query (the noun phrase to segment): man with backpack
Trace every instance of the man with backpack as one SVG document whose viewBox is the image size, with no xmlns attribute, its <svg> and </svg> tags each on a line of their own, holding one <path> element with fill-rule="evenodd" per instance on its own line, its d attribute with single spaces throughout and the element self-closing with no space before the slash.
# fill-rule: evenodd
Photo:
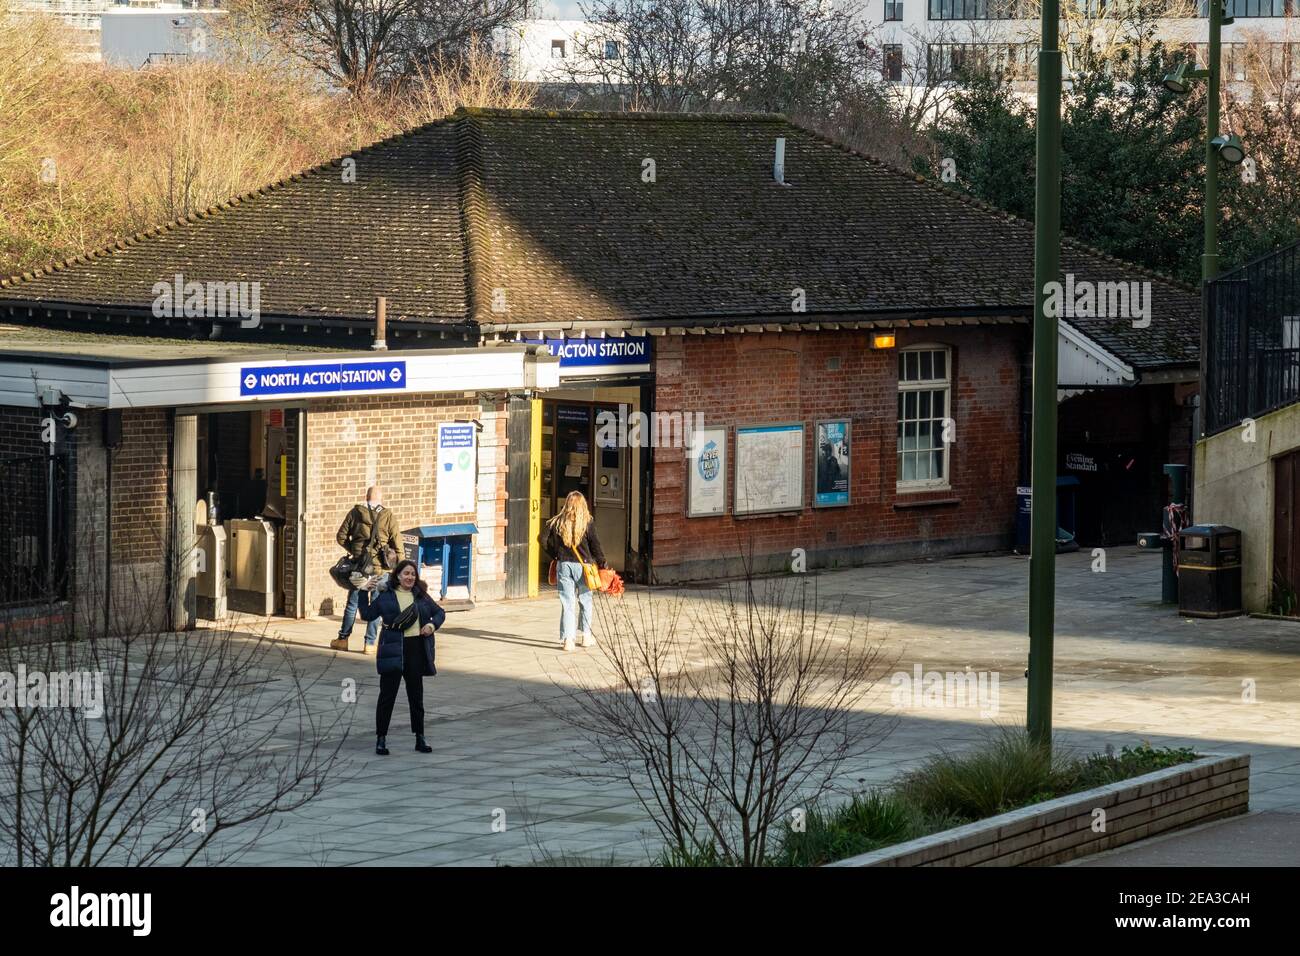
<svg viewBox="0 0 1300 956">
<path fill-rule="evenodd" d="M 349 511 L 337 533 L 336 540 L 347 552 L 353 562 L 351 583 L 338 637 L 330 643 L 333 649 L 346 651 L 361 599 L 369 603 L 373 577 L 391 569 L 403 552 L 402 542 L 395 515 L 382 505 L 382 493 L 377 485 L 367 489 L 366 502 L 358 504 Z M 364 654 L 375 653 L 381 622 L 377 618 L 366 625 Z"/>
</svg>

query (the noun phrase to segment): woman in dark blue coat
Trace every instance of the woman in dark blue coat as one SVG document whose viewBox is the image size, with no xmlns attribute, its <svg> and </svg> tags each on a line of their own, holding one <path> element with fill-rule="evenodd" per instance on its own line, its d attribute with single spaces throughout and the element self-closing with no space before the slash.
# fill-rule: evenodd
<svg viewBox="0 0 1300 956">
<path fill-rule="evenodd" d="M 423 677 L 436 675 L 434 660 L 434 635 L 445 619 L 445 612 L 428 594 L 426 584 L 419 579 L 414 562 L 403 559 L 389 577 L 391 587 L 359 610 L 366 622 L 380 618 L 383 624 L 378 643 L 376 662 L 380 680 L 380 693 L 376 711 L 377 755 L 387 755 L 386 738 L 399 685 L 405 680 L 412 730 L 416 737 L 416 750 L 425 754 L 433 751 L 424 739 Z"/>
</svg>

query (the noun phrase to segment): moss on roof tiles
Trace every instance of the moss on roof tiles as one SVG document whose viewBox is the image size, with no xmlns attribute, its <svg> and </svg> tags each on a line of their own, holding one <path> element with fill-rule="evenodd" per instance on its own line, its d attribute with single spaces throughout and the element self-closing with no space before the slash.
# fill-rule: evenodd
<svg viewBox="0 0 1300 956">
<path fill-rule="evenodd" d="M 1032 308 L 1032 225 L 943 184 L 906 172 L 773 114 L 673 114 L 537 111 L 472 108 L 356 150 L 358 182 L 351 188 L 336 175 L 344 156 L 50 268 L 0 281 L 0 300 L 143 303 L 151 279 L 183 271 L 187 278 L 257 278 L 267 284 L 263 310 L 288 316 L 367 316 L 374 295 L 387 294 L 396 320 L 493 324 L 574 320 L 624 322 L 765 316 L 788 319 L 790 288 L 806 288 L 810 310 L 828 315 L 1002 307 L 1016 315 Z M 1160 334 L 1096 323 L 1075 323 L 1121 357 L 1138 365 L 1195 360 L 1198 300 L 1194 291 L 1162 275 L 1066 239 L 1062 267 L 1108 280 L 1144 278 L 1160 285 Z M 773 138 L 787 137 L 787 189 L 772 182 Z M 641 160 L 656 159 L 656 183 L 641 182 Z M 509 309 L 493 311 L 492 294 L 502 289 Z"/>
</svg>

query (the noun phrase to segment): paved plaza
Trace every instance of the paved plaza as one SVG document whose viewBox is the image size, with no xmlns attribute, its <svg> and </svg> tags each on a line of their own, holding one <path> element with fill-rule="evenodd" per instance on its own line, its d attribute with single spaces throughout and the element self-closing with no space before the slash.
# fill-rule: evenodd
<svg viewBox="0 0 1300 956">
<path fill-rule="evenodd" d="M 325 674 L 324 687 L 354 678 L 360 694 L 333 783 L 325 793 L 281 822 L 239 860 L 246 865 L 523 865 L 562 862 L 646 863 L 661 846 L 647 815 L 624 786 L 594 783 L 568 771 L 591 769 L 591 749 L 577 732 L 548 714 L 541 701 L 559 698 L 575 678 L 595 674 L 600 649 L 563 653 L 556 647 L 558 603 L 552 594 L 536 600 L 496 603 L 450 614 L 438 640 L 438 676 L 425 682 L 430 756 L 413 752 L 404 694 L 399 696 L 386 758 L 373 755 L 373 715 L 378 686 L 373 657 L 327 650 L 338 619 L 274 622 L 272 629 L 307 669 Z M 1279 851 L 1278 840 L 1300 829 L 1300 624 L 1265 619 L 1192 620 L 1159 603 L 1160 557 L 1124 547 L 1107 551 L 1105 573 L 1097 573 L 1087 551 L 1058 559 L 1055 728 L 1063 745 L 1091 751 L 1114 745 L 1192 746 L 1202 753 L 1252 754 L 1251 816 L 1223 823 L 1220 837 L 1213 827 L 1099 858 L 1096 863 L 1201 863 L 1300 862 L 1295 840 Z M 813 580 L 822 602 L 865 620 L 894 672 L 975 670 L 999 675 L 998 714 L 983 717 L 979 708 L 893 707 L 887 674 L 862 705 L 894 715 L 895 729 L 864 758 L 844 769 L 840 790 L 885 783 L 937 750 L 967 747 L 1000 726 L 1024 723 L 1028 559 L 1002 554 L 822 572 Z M 703 588 L 683 592 L 691 606 L 716 599 L 716 592 Z M 1251 833 L 1270 851 L 1251 855 Z M 359 622 L 351 640 L 358 649 L 363 628 Z"/>
</svg>

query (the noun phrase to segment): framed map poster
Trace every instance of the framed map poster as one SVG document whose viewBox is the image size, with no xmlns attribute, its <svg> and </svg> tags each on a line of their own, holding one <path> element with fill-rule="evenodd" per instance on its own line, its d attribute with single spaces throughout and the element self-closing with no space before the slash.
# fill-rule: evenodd
<svg viewBox="0 0 1300 956">
<path fill-rule="evenodd" d="M 726 427 L 716 427 L 692 430 L 692 441 L 687 460 L 687 517 L 697 517 L 724 514 L 726 509 Z"/>
<path fill-rule="evenodd" d="M 800 423 L 737 426 L 736 431 L 734 513 L 738 515 L 798 511 L 803 509 L 804 447 L 804 425 Z"/>
<path fill-rule="evenodd" d="M 845 419 L 816 422 L 815 480 L 814 507 L 826 507 L 845 506 L 849 504 L 850 472 L 851 459 L 850 448 L 850 421 Z"/>
</svg>

